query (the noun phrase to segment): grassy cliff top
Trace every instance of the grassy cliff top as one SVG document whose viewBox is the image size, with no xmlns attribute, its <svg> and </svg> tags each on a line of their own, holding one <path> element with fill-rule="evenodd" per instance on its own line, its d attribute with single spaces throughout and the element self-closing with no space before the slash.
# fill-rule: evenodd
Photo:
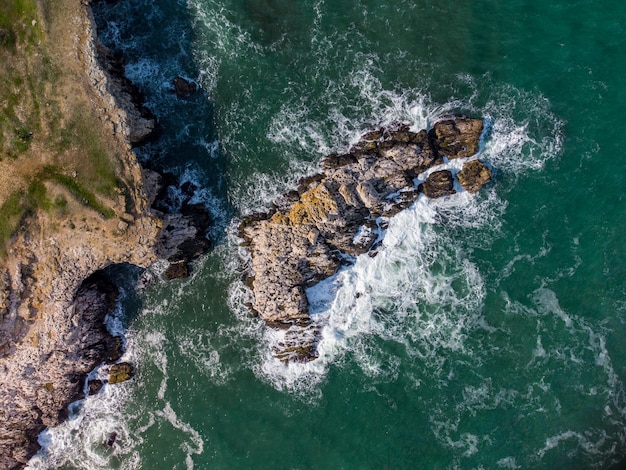
<svg viewBox="0 0 626 470">
<path fill-rule="evenodd" d="M 121 192 L 122 182 L 118 180 L 120 147 L 114 143 L 97 116 L 91 103 L 85 70 L 78 57 L 79 39 L 76 34 L 75 22 L 80 20 L 80 0 L 0 0 L 0 259 L 4 257 L 11 237 L 19 231 L 28 217 L 44 211 L 62 219 L 76 202 L 106 218 L 113 216 L 112 202 Z"/>
</svg>

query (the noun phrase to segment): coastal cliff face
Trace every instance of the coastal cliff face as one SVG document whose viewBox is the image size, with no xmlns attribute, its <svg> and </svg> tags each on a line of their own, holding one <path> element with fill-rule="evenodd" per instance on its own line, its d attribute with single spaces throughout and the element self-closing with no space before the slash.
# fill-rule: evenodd
<svg viewBox="0 0 626 470">
<path fill-rule="evenodd" d="M 268 213 L 251 215 L 242 222 L 239 233 L 250 256 L 250 270 L 248 281 L 254 295 L 253 309 L 270 327 L 287 328 L 286 339 L 275 352 L 276 357 L 284 361 L 307 361 L 315 358 L 316 325 L 311 321 L 305 289 L 338 272 L 341 264 L 349 264 L 354 256 L 368 252 L 374 256 L 376 244 L 381 240 L 385 220 L 412 204 L 422 192 L 428 197 L 435 198 L 455 193 L 453 173 L 448 170 L 433 171 L 416 187 L 414 183 L 420 175 L 444 163 L 444 159 L 468 158 L 477 153 L 483 128 L 483 120 L 456 117 L 439 120 L 430 131 L 410 132 L 408 128 L 384 129 L 366 134 L 348 154 L 327 156 L 322 163 L 322 173 L 302 180 L 297 191 L 293 191 L 274 203 L 273 209 Z M 491 180 L 491 172 L 481 161 L 473 159 L 467 162 L 459 173 L 459 182 L 466 191 L 475 192 Z"/>
<path fill-rule="evenodd" d="M 157 259 L 154 248 L 163 222 L 152 213 L 144 184 L 145 175 L 130 147 L 146 138 L 155 127 L 155 119 L 141 107 L 113 55 L 99 44 L 89 6 L 77 0 L 64 0 L 53 7 L 65 20 L 47 24 L 47 35 L 64 43 L 55 45 L 63 53 L 54 58 L 62 61 L 66 80 L 62 81 L 63 92 L 85 107 L 94 107 L 102 125 L 105 143 L 118 159 L 114 163 L 118 188 L 109 194 L 98 194 L 96 203 L 87 204 L 73 188 L 71 176 L 59 173 L 42 180 L 47 194 L 65 202 L 64 211 L 49 211 L 38 209 L 23 217 L 17 231 L 8 243 L 0 268 L 0 468 L 21 468 L 38 449 L 37 436 L 46 426 L 55 426 L 66 416 L 68 404 L 83 395 L 86 374 L 103 361 L 119 355 L 119 341 L 113 340 L 103 324 L 104 317 L 113 310 L 117 296 L 116 288 L 95 272 L 112 264 L 125 263 L 146 267 Z"/>
</svg>

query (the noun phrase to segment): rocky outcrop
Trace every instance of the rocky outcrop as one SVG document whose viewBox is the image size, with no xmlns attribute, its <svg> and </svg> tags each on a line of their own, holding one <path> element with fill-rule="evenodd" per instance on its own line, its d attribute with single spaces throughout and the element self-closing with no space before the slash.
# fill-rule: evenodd
<svg viewBox="0 0 626 470">
<path fill-rule="evenodd" d="M 194 202 L 197 188 L 194 184 L 187 182 L 181 184 L 178 178 L 170 173 L 159 174 L 152 172 L 156 187 L 156 195 L 151 204 L 152 209 L 158 213 L 163 223 L 163 227 L 159 234 L 155 247 L 155 251 L 159 259 L 167 260 L 170 264 L 164 273 L 165 280 L 169 280 L 186 277 L 190 275 L 189 263 L 208 251 L 211 245 L 207 233 L 211 223 L 211 218 L 204 204 Z"/>
<path fill-rule="evenodd" d="M 37 436 L 46 426 L 54 426 L 67 417 L 68 404 L 82 396 L 87 375 L 96 365 L 108 359 L 117 359 L 121 353 L 119 343 L 109 333 L 104 324 L 105 316 L 114 310 L 119 292 L 117 288 L 101 274 L 95 273 L 80 284 L 73 298 L 65 302 L 60 298 L 53 299 L 36 311 L 30 303 L 31 313 L 23 322 L 28 331 L 21 343 L 12 343 L 12 353 L 0 360 L 0 429 L 0 467 L 5 468 L 20 468 L 38 448 Z M 59 287 L 51 287 L 50 294 L 63 295 L 65 290 Z M 43 280 L 34 271 L 33 279 Z M 31 286 L 33 294 L 37 287 Z M 94 386 L 90 385 L 91 392 Z"/>
<path fill-rule="evenodd" d="M 466 163 L 457 175 L 460 184 L 465 190 L 471 193 L 475 193 L 492 180 L 492 173 L 485 164 L 478 160 L 473 160 Z"/>
<path fill-rule="evenodd" d="M 196 83 L 188 80 L 182 77 L 175 77 L 172 83 L 175 93 L 179 98 L 183 98 L 188 96 L 196 92 L 198 88 Z"/>
<path fill-rule="evenodd" d="M 407 207 L 416 200 L 421 192 L 432 199 L 455 193 L 453 175 L 449 170 L 433 171 L 417 188 L 414 183 L 419 176 L 448 159 L 468 157 L 476 153 L 483 127 L 483 120 L 455 117 L 438 121 L 430 131 L 411 132 L 404 126 L 369 133 L 347 154 L 327 156 L 322 162 L 323 173 L 303 179 L 297 191 L 292 191 L 276 201 L 270 212 L 247 217 L 241 224 L 239 230 L 243 245 L 250 253 L 250 269 L 248 283 L 254 295 L 253 310 L 271 327 L 292 328 L 275 352 L 276 357 L 285 361 L 306 361 L 315 358 L 315 325 L 311 325 L 305 289 L 336 273 L 342 264 L 350 262 L 353 257 L 368 251 L 378 242 L 382 234 L 379 226 L 384 219 Z M 471 179 L 477 164 L 470 162 L 465 174 Z M 302 335 L 303 328 L 314 334 Z M 468 183 L 468 187 L 474 188 L 476 183 Z"/>
</svg>

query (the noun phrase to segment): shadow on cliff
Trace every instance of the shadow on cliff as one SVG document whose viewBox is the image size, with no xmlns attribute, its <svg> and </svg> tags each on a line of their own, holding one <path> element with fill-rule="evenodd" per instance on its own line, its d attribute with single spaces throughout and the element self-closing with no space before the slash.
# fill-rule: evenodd
<svg viewBox="0 0 626 470">
<path fill-rule="evenodd" d="M 143 167 L 161 174 L 160 188 L 152 207 L 165 214 L 179 214 L 183 212 L 199 221 L 200 231 L 207 230 L 212 243 L 220 242 L 224 228 L 235 212 L 228 202 L 225 176 L 228 170 L 228 160 L 220 145 L 214 117 L 214 106 L 206 89 L 211 85 L 206 77 L 214 73 L 195 61 L 193 20 L 185 3 L 162 0 L 130 0 L 108 1 L 100 0 L 92 4 L 100 41 L 115 53 L 123 58 L 125 74 L 141 92 L 144 104 L 156 117 L 158 126 L 148 140 L 134 149 Z M 211 219 L 209 224 L 199 209 L 202 204 Z M 196 252 L 210 249 L 206 246 L 191 248 Z M 164 256 L 160 257 L 171 258 L 171 253 Z"/>
</svg>

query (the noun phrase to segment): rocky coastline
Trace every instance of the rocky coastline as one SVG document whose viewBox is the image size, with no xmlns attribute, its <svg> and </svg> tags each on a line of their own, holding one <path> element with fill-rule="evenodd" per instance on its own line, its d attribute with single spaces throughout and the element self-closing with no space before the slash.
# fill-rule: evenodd
<svg viewBox="0 0 626 470">
<path fill-rule="evenodd" d="M 484 125 L 482 120 L 458 116 L 441 117 L 429 131 L 412 132 L 403 125 L 367 133 L 347 154 L 326 156 L 322 161 L 322 172 L 301 180 L 297 191 L 291 191 L 275 202 L 270 212 L 251 215 L 243 220 L 239 228 L 240 244 L 249 252 L 250 264 L 246 282 L 252 291 L 255 300 L 250 307 L 271 328 L 287 329 L 285 340 L 273 350 L 276 357 L 285 362 L 305 362 L 317 358 L 316 344 L 320 326 L 315 324 L 309 313 L 306 289 L 336 273 L 342 265 L 351 264 L 355 256 L 366 253 L 374 257 L 387 220 L 413 203 L 422 193 L 431 199 L 455 194 L 454 175 L 449 169 L 435 169 L 446 160 L 467 159 L 456 176 L 463 190 L 473 193 L 492 180 L 491 170 L 479 160 L 470 158 L 477 153 Z"/>
<path fill-rule="evenodd" d="M 123 341 L 109 332 L 103 321 L 117 306 L 118 289 L 106 276 L 104 269 L 117 264 L 126 263 L 145 268 L 159 260 L 168 260 L 170 265 L 164 276 L 169 279 L 190 275 L 188 263 L 207 251 L 209 244 L 206 233 L 211 220 L 204 207 L 190 203 L 194 189 L 189 189 L 181 207 L 166 210 L 161 202 L 168 186 L 178 184 L 172 178 L 141 167 L 131 148 L 151 138 L 158 126 L 156 117 L 143 106 L 143 97 L 124 74 L 123 58 L 116 55 L 99 42 L 89 1 L 67 0 L 63 5 L 71 16 L 66 23 L 70 53 L 63 59 L 78 71 L 74 91 L 85 104 L 95 108 L 104 128 L 110 130 L 110 144 L 116 148 L 118 176 L 125 190 L 107 202 L 115 216 L 108 218 L 68 196 L 68 214 L 61 219 L 41 211 L 26 218 L 8 246 L 6 258 L 0 267 L 0 468 L 13 469 L 22 468 L 39 448 L 37 436 L 45 427 L 57 425 L 67 417 L 68 405 L 88 393 L 98 393 L 103 383 L 86 383 L 87 374 L 101 363 L 111 364 L 109 384 L 125 380 L 133 374 L 133 365 L 118 362 L 123 353 Z"/>
</svg>

